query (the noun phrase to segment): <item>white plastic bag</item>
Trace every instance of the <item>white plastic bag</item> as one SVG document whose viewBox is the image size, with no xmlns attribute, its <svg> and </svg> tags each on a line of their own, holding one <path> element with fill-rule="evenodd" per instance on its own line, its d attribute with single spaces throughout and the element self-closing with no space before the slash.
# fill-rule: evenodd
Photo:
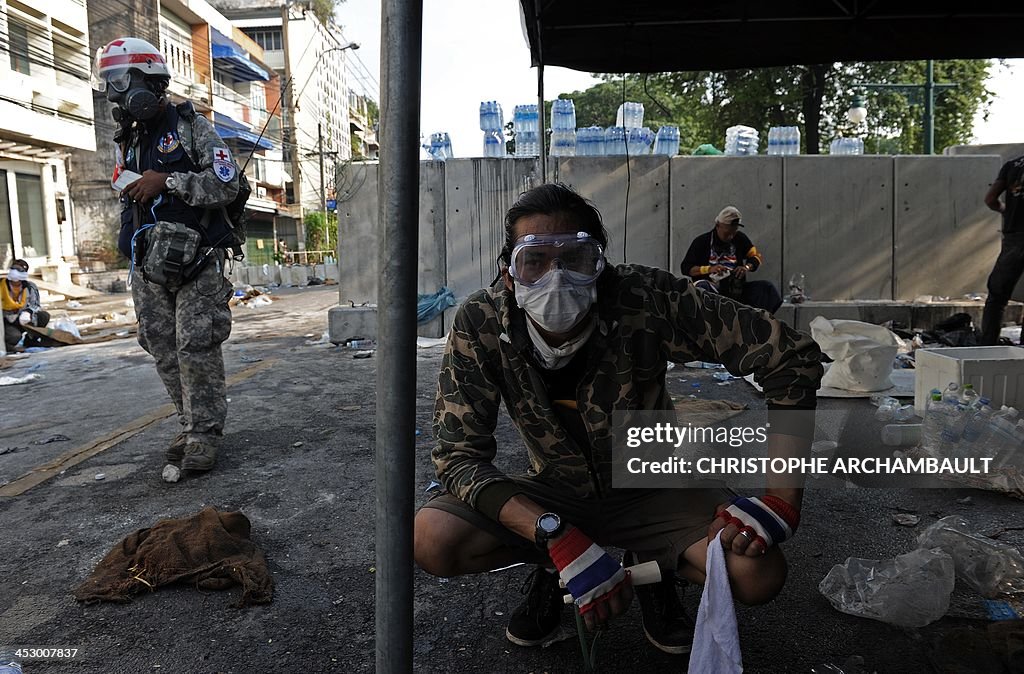
<svg viewBox="0 0 1024 674">
<path fill-rule="evenodd" d="M 55 321 L 50 327 L 69 333 L 78 338 L 82 338 L 78 327 L 76 323 L 68 318 L 62 318 Z"/>
<path fill-rule="evenodd" d="M 830 320 L 818 315 L 810 324 L 812 337 L 833 361 L 824 375 L 821 386 L 854 391 L 880 391 L 893 387 L 890 377 L 895 357 L 900 345 L 900 339 L 885 327 L 857 321 L 847 320 Z"/>
<path fill-rule="evenodd" d="M 1024 593 L 1024 556 L 1014 547 L 974 533 L 966 520 L 956 514 L 941 519 L 928 527 L 918 536 L 918 545 L 923 548 L 940 548 L 953 558 L 956 576 L 987 598 L 992 598 L 1004 593 Z"/>
<path fill-rule="evenodd" d="M 919 548 L 890 560 L 872 560 L 848 558 L 844 564 L 834 566 L 819 585 L 819 591 L 841 612 L 877 620 L 902 627 L 923 627 L 941 618 L 948 610 L 955 581 L 953 557 L 941 550 Z"/>
</svg>

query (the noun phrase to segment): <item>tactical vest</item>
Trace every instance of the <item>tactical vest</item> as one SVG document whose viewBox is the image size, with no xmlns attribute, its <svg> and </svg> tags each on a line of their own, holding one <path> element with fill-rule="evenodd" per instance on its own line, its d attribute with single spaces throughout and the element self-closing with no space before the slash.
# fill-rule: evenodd
<svg viewBox="0 0 1024 674">
<path fill-rule="evenodd" d="M 127 148 L 124 159 L 125 168 L 141 175 L 145 170 L 150 169 L 163 173 L 196 173 L 200 170 L 190 155 L 191 147 L 186 152 L 186 145 L 192 144 L 191 121 L 187 116 L 196 114 L 189 103 L 178 106 L 167 104 L 161 121 L 152 127 L 146 126 L 141 134 Z M 220 209 L 211 209 L 208 215 L 205 208 L 191 206 L 177 196 L 164 191 L 160 205 L 153 209 L 150 204 L 141 207 L 141 225 L 154 223 L 153 210 L 160 221 L 181 223 L 202 233 L 204 246 L 226 247 L 230 245 L 230 228 L 224 220 Z M 134 227 L 131 204 L 122 211 L 119 247 L 126 257 L 130 257 L 130 242 Z M 186 138 L 179 134 L 179 119 L 186 115 L 184 122 L 189 131 Z"/>
</svg>

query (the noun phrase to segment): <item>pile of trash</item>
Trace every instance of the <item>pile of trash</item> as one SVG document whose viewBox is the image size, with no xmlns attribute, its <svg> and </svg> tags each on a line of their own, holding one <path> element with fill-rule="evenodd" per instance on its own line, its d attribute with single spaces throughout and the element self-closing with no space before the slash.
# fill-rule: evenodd
<svg viewBox="0 0 1024 674">
<path fill-rule="evenodd" d="M 264 287 L 255 287 L 248 285 L 241 289 L 236 289 L 232 298 L 229 302 L 230 307 L 243 306 L 254 309 L 270 305 L 277 298 L 272 297 L 269 290 Z"/>
<path fill-rule="evenodd" d="M 943 617 L 949 609 L 951 596 L 957 579 L 987 600 L 1024 593 L 1024 556 L 1015 548 L 974 532 L 967 521 L 955 514 L 938 520 L 918 536 L 916 549 L 888 560 L 871 560 L 851 558 L 833 567 L 819 585 L 819 590 L 837 610 L 849 614 L 873 619 L 902 627 L 914 628 L 923 627 Z M 1007 615 L 1016 613 L 1006 602 L 987 602 L 990 611 L 1001 611 Z"/>
</svg>

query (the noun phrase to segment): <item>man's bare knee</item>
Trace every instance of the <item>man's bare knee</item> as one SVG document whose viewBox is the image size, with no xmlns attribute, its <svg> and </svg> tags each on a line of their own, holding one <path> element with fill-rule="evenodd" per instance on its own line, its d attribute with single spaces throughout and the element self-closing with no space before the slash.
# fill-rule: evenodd
<svg viewBox="0 0 1024 674">
<path fill-rule="evenodd" d="M 414 522 L 414 558 L 417 565 L 427 573 L 441 577 L 450 577 L 459 574 L 456 561 L 455 541 L 451 533 L 453 529 L 451 521 L 460 519 L 442 510 L 434 508 L 424 508 L 417 512 Z"/>
<path fill-rule="evenodd" d="M 737 556 L 730 560 L 729 568 L 730 582 L 734 599 L 744 605 L 751 606 L 764 604 L 775 598 L 781 591 L 785 583 L 788 568 L 784 557 L 777 549 L 770 552 L 768 558 L 746 558 Z"/>
</svg>

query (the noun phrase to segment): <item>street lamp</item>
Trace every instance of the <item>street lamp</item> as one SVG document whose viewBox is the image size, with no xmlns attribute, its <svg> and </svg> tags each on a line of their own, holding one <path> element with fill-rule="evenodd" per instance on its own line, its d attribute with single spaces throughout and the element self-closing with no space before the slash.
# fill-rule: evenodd
<svg viewBox="0 0 1024 674">
<path fill-rule="evenodd" d="M 865 106 L 865 98 L 857 93 L 852 99 L 851 105 L 847 112 L 847 119 L 853 124 L 858 125 L 864 122 L 867 117 L 867 110 Z"/>
</svg>

